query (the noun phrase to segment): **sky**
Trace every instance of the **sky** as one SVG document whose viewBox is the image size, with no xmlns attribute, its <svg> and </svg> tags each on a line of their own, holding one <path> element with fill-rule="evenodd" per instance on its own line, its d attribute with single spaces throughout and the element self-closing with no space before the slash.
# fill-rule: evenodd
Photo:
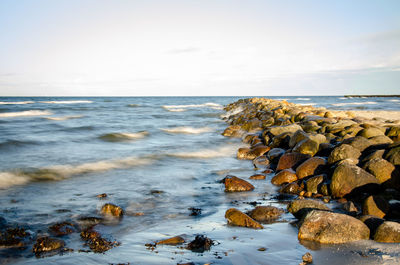
<svg viewBox="0 0 400 265">
<path fill-rule="evenodd" d="M 181 0 L 112 0 L 0 0 L 0 96 L 245 96 L 310 95 L 385 94 L 400 94 L 400 0 L 334 0 L 330 1 L 312 0 Z"/>
</svg>

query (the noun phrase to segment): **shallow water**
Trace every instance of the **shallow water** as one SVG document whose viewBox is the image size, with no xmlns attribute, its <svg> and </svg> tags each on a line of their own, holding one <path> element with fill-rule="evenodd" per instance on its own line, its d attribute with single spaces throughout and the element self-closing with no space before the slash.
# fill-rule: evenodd
<svg viewBox="0 0 400 265">
<path fill-rule="evenodd" d="M 29 228 L 33 235 L 44 235 L 51 224 L 67 220 L 76 221 L 83 216 L 97 216 L 102 205 L 110 201 L 126 209 L 126 214 L 119 224 L 102 225 L 97 228 L 106 237 L 119 241 L 121 245 L 101 254 L 77 252 L 86 248 L 76 233 L 63 237 L 68 247 L 73 248 L 74 252 L 38 259 L 32 255 L 30 249 L 15 253 L 8 249 L 0 249 L 1 264 L 99 264 L 116 263 L 147 264 L 173 264 L 191 261 L 198 263 L 231 264 L 298 264 L 303 254 L 310 250 L 297 241 L 297 229 L 289 223 L 294 220 L 290 214 L 284 215 L 279 223 L 268 225 L 262 231 L 227 226 L 224 216 L 226 210 L 232 206 L 246 211 L 254 208 L 250 203 L 256 201 L 264 205 L 273 205 L 284 208 L 274 197 L 276 190 L 270 183 L 271 175 L 265 180 L 249 180 L 257 187 L 254 192 L 235 194 L 225 194 L 219 181 L 229 173 L 246 179 L 255 172 L 250 161 L 240 161 L 235 158 L 237 147 L 244 146 L 239 139 L 229 139 L 220 135 L 226 126 L 221 117 L 224 113 L 221 107 L 238 99 L 233 97 L 165 97 L 161 98 L 0 98 L 0 186 L 0 212 L 9 224 L 19 224 Z M 362 245 L 354 245 L 337 248 L 326 248 L 316 251 L 312 250 L 316 264 L 372 264 L 376 262 L 386 262 L 399 261 L 394 253 L 399 250 L 388 245 L 380 246 L 380 254 L 366 257 L 358 251 L 378 247 L 369 241 Z M 293 97 L 285 99 L 291 102 L 329 107 L 334 104 L 385 101 L 381 103 L 364 105 L 371 110 L 379 106 L 385 110 L 400 110 L 400 102 L 390 98 L 379 99 L 342 99 L 338 97 Z M 196 234 L 203 234 L 216 241 L 209 252 L 196 253 L 174 246 L 159 246 L 153 251 L 145 247 L 146 243 L 181 234 L 189 241 L 193 240 Z M 200 216 L 190 216 L 190 207 L 201 208 Z M 338 105 L 336 109 L 354 108 L 357 104 Z M 107 192 L 108 198 L 100 199 L 95 196 Z M 267 251 L 257 251 L 264 246 Z"/>
</svg>

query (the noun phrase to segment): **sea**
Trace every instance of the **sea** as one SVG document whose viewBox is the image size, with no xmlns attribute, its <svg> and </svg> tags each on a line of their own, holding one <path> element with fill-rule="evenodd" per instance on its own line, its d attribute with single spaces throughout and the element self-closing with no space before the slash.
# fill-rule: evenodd
<svg viewBox="0 0 400 265">
<path fill-rule="evenodd" d="M 220 135 L 226 127 L 224 106 L 244 97 L 0 97 L 0 218 L 9 226 L 25 227 L 33 240 L 39 236 L 50 235 L 48 228 L 54 224 L 66 221 L 77 223 L 84 217 L 101 217 L 99 210 L 106 203 L 112 203 L 122 207 L 126 213 L 120 221 L 96 225 L 96 229 L 106 238 L 117 241 L 121 244 L 102 254 L 91 252 L 77 232 L 61 237 L 72 251 L 38 258 L 32 252 L 32 244 L 18 249 L 0 247 L 0 264 L 174 264 L 191 262 L 198 264 L 300 264 L 303 253 L 310 252 L 314 255 L 314 264 L 370 264 L 399 262 L 399 247 L 374 243 L 369 241 L 342 246 L 311 246 L 298 241 L 294 218 L 289 214 L 284 214 L 280 220 L 259 230 L 228 226 L 224 214 L 227 209 L 234 207 L 243 211 L 250 210 L 256 205 L 272 205 L 284 209 L 286 204 L 277 198 L 277 189 L 270 184 L 270 175 L 265 181 L 251 180 L 256 188 L 253 192 L 226 194 L 220 181 L 228 174 L 246 179 L 257 172 L 250 161 L 236 160 L 236 149 L 246 146 L 241 140 L 224 137 Z M 400 98 L 349 98 L 340 96 L 300 97 L 266 97 L 300 104 L 339 110 L 383 110 L 400 111 Z M 186 249 L 184 244 L 180 246 L 160 245 L 151 249 L 146 244 L 178 235 L 190 242 L 199 234 L 214 240 L 210 250 L 199 253 Z M 108 194 L 106 198 L 97 198 L 102 193 Z"/>
</svg>

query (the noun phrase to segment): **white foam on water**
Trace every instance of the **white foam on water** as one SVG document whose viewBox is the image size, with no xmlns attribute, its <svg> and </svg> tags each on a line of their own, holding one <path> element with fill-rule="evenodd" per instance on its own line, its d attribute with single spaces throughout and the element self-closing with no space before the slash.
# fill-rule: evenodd
<svg viewBox="0 0 400 265">
<path fill-rule="evenodd" d="M 78 165 L 57 165 L 31 170 L 18 170 L 11 172 L 0 172 L 0 188 L 7 188 L 16 185 L 22 185 L 32 181 L 36 181 L 51 180 L 56 181 L 65 179 L 73 176 L 92 173 L 101 172 L 118 169 L 122 169 L 151 164 L 155 157 L 128 157 L 121 159 L 107 160 L 85 163 Z"/>
<path fill-rule="evenodd" d="M 389 99 L 391 100 L 387 100 L 390 102 L 400 102 L 400 99 Z"/>
<path fill-rule="evenodd" d="M 14 112 L 10 112 L 0 113 L 0 118 L 8 118 L 17 117 L 34 116 L 39 116 L 52 115 L 52 113 L 48 111 L 34 110 L 27 110 L 29 111 Z"/>
<path fill-rule="evenodd" d="M 318 103 L 313 103 L 309 102 L 311 103 L 298 103 L 298 105 L 305 106 L 310 106 L 315 105 Z"/>
<path fill-rule="evenodd" d="M 181 158 L 193 158 L 206 159 L 222 157 L 230 157 L 235 155 L 236 154 L 237 146 L 231 144 L 227 146 L 222 146 L 215 149 L 203 149 L 195 151 L 181 152 L 174 153 L 170 154 L 166 154 L 169 156 Z"/>
<path fill-rule="evenodd" d="M 168 110 L 171 111 L 179 109 L 181 112 L 183 109 L 194 108 L 201 108 L 206 107 L 219 110 L 223 109 L 222 105 L 216 103 L 208 102 L 209 103 L 199 104 L 180 105 L 166 105 L 162 106 L 163 108 Z"/>
<path fill-rule="evenodd" d="M 71 119 L 75 119 L 85 117 L 82 115 L 70 115 L 72 116 L 68 116 L 52 117 L 46 117 L 45 119 L 57 121 L 62 121 Z"/>
<path fill-rule="evenodd" d="M 173 112 L 183 112 L 187 110 L 187 109 L 178 108 L 176 109 L 167 109 L 168 111 Z"/>
<path fill-rule="evenodd" d="M 243 111 L 244 109 L 244 107 L 240 105 L 239 106 L 231 110 L 226 112 L 226 113 L 221 115 L 220 117 L 223 118 L 229 118 L 231 115 L 235 115 Z"/>
<path fill-rule="evenodd" d="M 378 103 L 373 101 L 369 101 L 367 102 L 358 102 L 342 103 L 335 103 L 330 105 L 336 106 L 340 106 L 355 105 L 374 105 Z"/>
<path fill-rule="evenodd" d="M 297 98 L 294 100 L 300 100 L 307 101 L 312 99 L 309 98 Z"/>
<path fill-rule="evenodd" d="M 181 126 L 183 127 L 165 128 L 161 129 L 162 131 L 170 133 L 185 134 L 199 134 L 208 132 L 212 131 L 212 129 L 208 127 L 195 128 L 186 126 Z"/>
<path fill-rule="evenodd" d="M 40 101 L 40 103 L 53 104 L 72 104 L 89 103 L 93 103 L 93 101 L 83 100 L 71 100 L 69 101 Z"/>
<path fill-rule="evenodd" d="M 16 185 L 21 185 L 25 184 L 30 181 L 28 176 L 20 175 L 14 173 L 8 172 L 0 172 L 0 189 L 2 189 L 10 187 Z"/>
<path fill-rule="evenodd" d="M 6 102 L 0 101 L 0 105 L 19 105 L 28 104 L 32 104 L 36 102 L 33 101 L 27 101 L 11 102 Z"/>
<path fill-rule="evenodd" d="M 348 98 L 345 97 L 341 97 L 338 99 L 344 100 Z"/>
<path fill-rule="evenodd" d="M 138 139 L 144 138 L 145 137 L 149 135 L 149 132 L 145 131 L 140 131 L 142 132 L 132 132 L 114 133 L 110 133 L 102 135 L 99 138 L 103 140 L 112 142 L 123 141 Z"/>
</svg>

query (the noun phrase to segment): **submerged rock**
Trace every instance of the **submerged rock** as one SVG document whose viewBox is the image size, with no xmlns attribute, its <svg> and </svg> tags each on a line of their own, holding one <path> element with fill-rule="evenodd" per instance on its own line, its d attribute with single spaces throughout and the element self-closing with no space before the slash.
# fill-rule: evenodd
<svg viewBox="0 0 400 265">
<path fill-rule="evenodd" d="M 269 222 L 273 221 L 279 217 L 284 211 L 283 210 L 273 206 L 258 206 L 248 213 L 250 217 L 259 222 Z"/>
<path fill-rule="evenodd" d="M 73 224 L 69 222 L 61 222 L 63 223 L 58 223 L 53 225 L 49 227 L 50 232 L 56 236 L 61 236 L 65 235 L 70 234 L 76 231 L 76 226 Z"/>
<path fill-rule="evenodd" d="M 253 219 L 244 213 L 235 208 L 231 208 L 226 211 L 225 217 L 227 220 L 229 225 L 240 226 L 245 227 L 258 229 L 262 229 L 264 227 L 263 226 Z"/>
<path fill-rule="evenodd" d="M 101 236 L 100 233 L 99 233 L 91 228 L 82 231 L 80 235 L 82 239 L 86 241 L 87 244 L 93 252 L 100 253 L 102 253 L 107 251 L 115 246 L 117 246 L 119 243 L 115 241 L 113 242 L 109 241 Z"/>
<path fill-rule="evenodd" d="M 298 238 L 301 240 L 308 240 L 326 244 L 338 244 L 361 240 L 365 239 L 369 239 L 370 231 L 364 223 L 353 217 L 343 214 L 329 212 L 325 211 L 313 210 L 306 215 L 303 220 L 299 229 Z"/>
<path fill-rule="evenodd" d="M 181 236 L 174 236 L 176 237 L 169 238 L 156 242 L 156 245 L 176 245 L 180 244 L 185 243 L 184 237 L 183 239 Z"/>
<path fill-rule="evenodd" d="M 225 192 L 235 192 L 250 191 L 254 190 L 254 186 L 248 182 L 235 176 L 228 176 L 230 175 L 226 176 L 224 180 L 225 188 Z"/>
<path fill-rule="evenodd" d="M 211 246 L 213 245 L 213 241 L 205 236 L 203 235 L 197 235 L 193 241 L 192 241 L 188 244 L 187 249 L 188 249 L 195 252 L 202 252 L 210 250 Z"/>
<path fill-rule="evenodd" d="M 30 235 L 24 228 L 16 227 L 14 228 L 9 228 L 4 231 L 0 231 L 0 247 L 22 247 L 26 244 L 24 244 L 24 240 Z"/>
<path fill-rule="evenodd" d="M 37 255 L 39 255 L 43 253 L 43 252 L 47 252 L 57 250 L 65 246 L 65 244 L 63 240 L 47 237 L 41 237 L 40 239 L 39 237 L 33 247 L 33 252 Z"/>
<path fill-rule="evenodd" d="M 123 216 L 124 212 L 121 207 L 117 206 L 113 204 L 108 203 L 104 205 L 103 206 L 101 209 L 101 213 L 106 216 L 121 217 Z"/>
</svg>

